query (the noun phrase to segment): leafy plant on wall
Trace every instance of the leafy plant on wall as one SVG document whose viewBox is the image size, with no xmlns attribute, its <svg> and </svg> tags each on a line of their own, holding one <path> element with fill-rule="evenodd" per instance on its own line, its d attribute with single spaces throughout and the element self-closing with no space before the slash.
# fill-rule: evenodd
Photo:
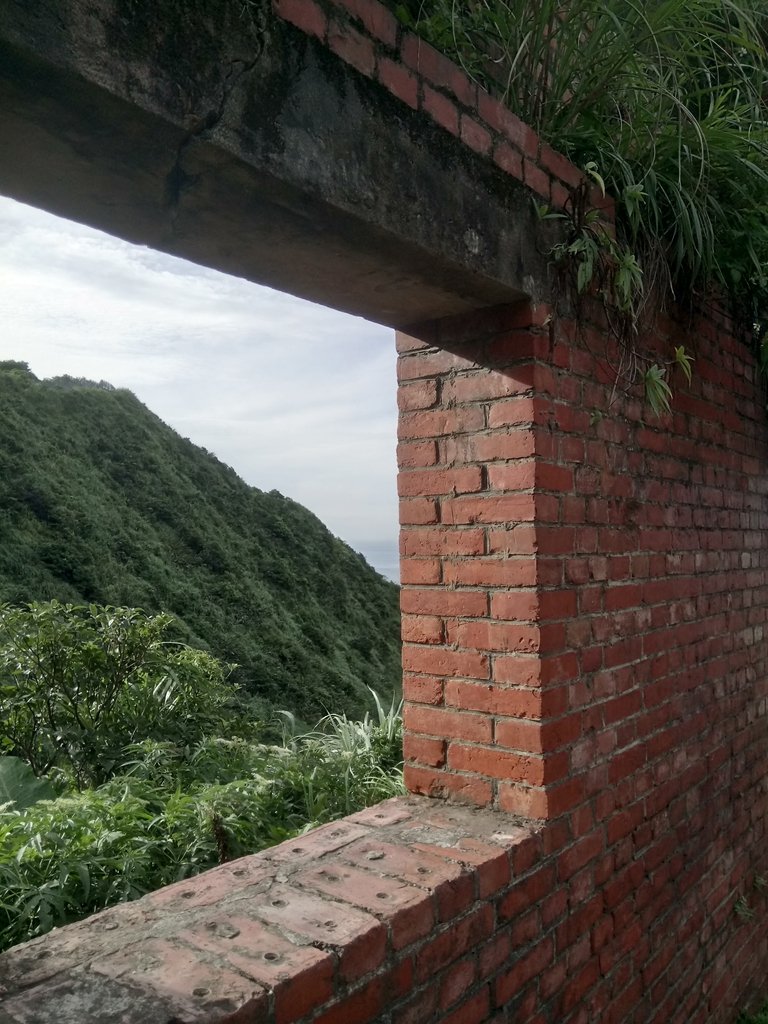
<svg viewBox="0 0 768 1024">
<path fill-rule="evenodd" d="M 402 21 L 460 63 L 471 76 L 501 98 L 524 121 L 593 178 L 598 174 L 617 204 L 616 249 L 601 238 L 600 260 L 590 261 L 595 274 L 614 263 L 614 299 L 620 296 L 619 278 L 629 281 L 633 318 L 639 316 L 645 295 L 662 304 L 673 297 L 680 302 L 711 293 L 728 297 L 739 320 L 761 346 L 768 299 L 768 123 L 765 115 L 768 92 L 768 7 L 760 0 L 654 0 L 639 5 L 619 0 L 406 0 L 392 4 Z M 640 372 L 650 402 L 662 411 L 668 404 L 669 374 L 676 363 L 687 377 L 692 364 L 672 351 L 667 362 L 649 363 Z M 588 286 L 590 254 L 582 248 L 571 254 L 584 291 Z M 588 234 L 569 243 L 588 244 Z"/>
</svg>

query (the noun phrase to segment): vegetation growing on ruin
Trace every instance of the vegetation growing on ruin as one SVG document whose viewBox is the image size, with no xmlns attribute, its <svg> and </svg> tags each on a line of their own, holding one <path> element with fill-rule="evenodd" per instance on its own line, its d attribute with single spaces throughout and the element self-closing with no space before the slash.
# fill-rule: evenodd
<svg viewBox="0 0 768 1024">
<path fill-rule="evenodd" d="M 606 277 L 625 271 L 629 256 L 635 262 L 630 329 L 635 329 L 646 309 L 673 298 L 686 303 L 696 295 L 726 296 L 742 324 L 761 344 L 768 305 L 768 128 L 765 110 L 768 93 L 768 8 L 759 0 L 656 0 L 638 5 L 620 0 L 548 0 L 517 3 L 510 0 L 392 0 L 401 20 L 458 62 L 546 140 L 584 170 L 601 179 L 617 203 L 618 248 L 603 247 L 601 264 L 592 262 L 600 290 Z M 573 262 L 585 288 L 594 278 L 584 271 L 589 230 L 574 238 Z M 662 374 L 676 361 L 672 352 Z"/>
</svg>

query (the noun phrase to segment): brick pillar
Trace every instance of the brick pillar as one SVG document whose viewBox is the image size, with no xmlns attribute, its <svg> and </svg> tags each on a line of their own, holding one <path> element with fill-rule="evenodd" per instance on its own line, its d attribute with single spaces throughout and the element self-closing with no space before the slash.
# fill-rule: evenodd
<svg viewBox="0 0 768 1024">
<path fill-rule="evenodd" d="M 568 685 L 577 670 L 576 657 L 566 651 L 567 624 L 576 612 L 575 594 L 564 585 L 562 553 L 572 549 L 572 531 L 560 525 L 562 505 L 573 488 L 573 470 L 555 463 L 556 448 L 549 429 L 557 412 L 550 391 L 548 307 L 523 304 L 421 325 L 398 335 L 400 503 L 406 782 L 410 791 L 445 796 L 543 819 L 560 813 L 573 803 L 575 785 L 569 779 L 569 746 L 580 735 L 581 717 L 568 713 Z"/>
</svg>

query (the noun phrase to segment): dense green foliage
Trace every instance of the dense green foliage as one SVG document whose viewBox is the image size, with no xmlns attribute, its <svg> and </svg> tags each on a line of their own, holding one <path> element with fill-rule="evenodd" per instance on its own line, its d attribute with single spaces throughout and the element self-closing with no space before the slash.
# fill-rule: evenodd
<svg viewBox="0 0 768 1024">
<path fill-rule="evenodd" d="M 259 851 L 318 824 L 333 820 L 402 791 L 399 719 L 391 716 L 394 727 L 348 722 L 357 738 L 354 746 L 340 743 L 338 733 L 317 732 L 290 740 L 283 746 L 268 746 L 242 740 L 210 739 L 192 747 L 149 741 L 126 750 L 121 772 L 97 788 L 70 792 L 54 800 L 43 800 L 24 810 L 0 806 L 0 949 L 122 901 L 128 900 L 241 855 Z"/>
<path fill-rule="evenodd" d="M 0 749 L 9 753 L 0 756 L 0 948 L 242 855 L 263 849 L 321 822 L 327 822 L 402 791 L 401 718 L 395 704 L 387 711 L 373 693 L 377 717 L 353 721 L 343 714 L 327 715 L 312 733 L 295 735 L 295 717 L 284 711 L 280 744 L 261 743 L 262 723 L 253 719 L 213 656 L 164 641 L 169 624 L 167 616 L 149 617 L 134 609 L 63 606 L 55 603 L 22 610 L 5 607 L 0 616 Z M 50 779 L 38 778 L 18 755 L 31 755 L 38 769 L 48 766 Z"/>
<path fill-rule="evenodd" d="M 658 0 L 637 4 L 621 0 L 547 0 L 533 3 L 507 0 L 391 0 L 403 21 L 460 63 L 548 141 L 583 168 L 594 164 L 617 201 L 620 236 L 640 259 L 647 290 L 679 295 L 714 285 L 730 294 L 746 323 L 762 318 L 768 306 L 768 123 L 768 7 L 763 0 Z"/>
<path fill-rule="evenodd" d="M 0 600 L 16 604 L 40 600 L 132 606 L 177 617 L 177 639 L 208 649 L 218 658 L 237 665 L 231 678 L 270 707 L 287 707 L 308 721 L 333 708 L 360 716 L 369 704 L 368 686 L 390 696 L 400 686 L 398 591 L 303 507 L 275 492 L 265 493 L 246 485 L 232 470 L 167 427 L 128 391 L 66 378 L 39 382 L 22 363 L 4 362 L 0 368 Z"/>
<path fill-rule="evenodd" d="M 226 671 L 212 655 L 166 639 L 173 618 L 166 615 L 148 616 L 134 609 L 71 606 L 53 602 L 18 608 L 0 605 L 0 748 L 24 759 L 38 775 L 55 767 L 80 786 L 102 782 L 111 774 L 125 746 L 143 739 L 192 744 L 215 732 L 235 702 L 235 689 L 226 683 Z"/>
</svg>

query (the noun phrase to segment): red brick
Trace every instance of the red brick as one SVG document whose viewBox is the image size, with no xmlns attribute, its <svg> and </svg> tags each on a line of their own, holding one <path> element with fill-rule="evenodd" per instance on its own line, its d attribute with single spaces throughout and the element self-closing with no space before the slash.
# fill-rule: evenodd
<svg viewBox="0 0 768 1024">
<path fill-rule="evenodd" d="M 269 865 L 271 873 L 274 874 L 274 861 L 278 862 L 289 861 L 293 863 L 307 861 L 336 851 L 360 837 L 366 835 L 366 829 L 355 823 L 347 820 L 325 824 L 304 835 L 296 837 L 271 849 L 265 854 L 264 859 Z"/>
<path fill-rule="evenodd" d="M 443 679 L 405 674 L 403 678 L 403 690 L 405 699 L 414 703 L 420 703 L 432 705 L 440 705 L 443 700 Z"/>
<path fill-rule="evenodd" d="M 400 439 L 414 439 L 445 436 L 465 432 L 473 432 L 484 427 L 484 417 L 482 409 L 474 407 L 466 407 L 459 409 L 443 409 L 434 411 L 406 413 L 399 417 L 398 431 Z"/>
<path fill-rule="evenodd" d="M 495 730 L 495 740 L 501 746 L 513 750 L 528 752 L 541 753 L 545 750 L 542 735 L 542 726 L 540 722 L 522 720 L 518 719 L 502 719 L 496 721 Z"/>
<path fill-rule="evenodd" d="M 392 13 L 381 3 L 376 0 L 344 0 L 344 8 L 355 17 L 359 19 L 369 33 L 388 46 L 393 48 L 396 44 L 398 35 L 398 22 Z"/>
<path fill-rule="evenodd" d="M 340 1000 L 332 1007 L 314 1018 L 314 1024 L 349 1024 L 353 1021 L 363 1024 L 377 1020 L 384 1005 L 386 995 L 382 978 L 376 978 L 349 996 Z"/>
<path fill-rule="evenodd" d="M 490 989 L 486 986 L 466 1000 L 462 1005 L 442 1019 L 441 1024 L 481 1024 L 488 1019 L 490 1000 Z"/>
<path fill-rule="evenodd" d="M 424 379 L 400 384 L 397 391 L 397 401 L 399 410 L 408 411 L 431 408 L 437 402 L 437 385 L 435 380 L 422 380 Z M 434 452 L 434 444 L 431 448 Z"/>
<path fill-rule="evenodd" d="M 404 526 L 417 525 L 435 525 L 439 523 L 438 505 L 434 499 L 420 498 L 401 498 L 399 505 L 399 516 L 400 524 Z"/>
<path fill-rule="evenodd" d="M 551 191 L 551 177 L 535 163 L 529 160 L 524 160 L 523 172 L 525 184 L 545 200 L 549 200 Z M 568 429 L 566 426 L 562 429 Z"/>
<path fill-rule="evenodd" d="M 413 35 L 407 34 L 403 40 L 401 50 L 402 59 L 406 64 L 433 84 L 450 90 L 460 102 L 471 107 L 475 106 L 476 89 L 466 76 L 454 63 L 423 40 Z"/>
<path fill-rule="evenodd" d="M 477 496 L 453 499 L 444 499 L 440 502 L 444 522 L 459 525 L 481 523 L 499 523 L 531 521 L 536 518 L 536 507 L 533 495 L 524 493 L 499 496 Z"/>
<path fill-rule="evenodd" d="M 424 1021 L 433 1019 L 437 1006 L 438 992 L 436 987 L 432 986 L 420 992 L 406 1003 L 394 1010 L 392 1018 L 393 1024 L 423 1024 Z"/>
<path fill-rule="evenodd" d="M 487 531 L 487 549 L 489 554 L 519 555 L 524 554 L 533 554 L 537 551 L 539 530 L 531 524 L 506 524 L 501 528 Z"/>
<path fill-rule="evenodd" d="M 287 886 L 273 885 L 265 899 L 254 902 L 249 912 L 269 924 L 305 938 L 337 949 L 340 955 L 340 975 L 347 981 L 357 980 L 368 971 L 372 958 L 383 958 L 386 939 L 386 929 L 371 915 L 353 907 L 334 903 L 325 898 Z"/>
<path fill-rule="evenodd" d="M 415 350 L 400 356 L 397 366 L 397 377 L 400 382 L 421 378 L 432 378 L 439 375 L 451 375 L 464 371 L 473 371 L 477 369 L 476 353 L 468 346 L 463 346 L 455 351 L 442 348 L 429 348 L 425 350 Z"/>
<path fill-rule="evenodd" d="M 440 985 L 439 998 L 440 1010 L 445 1011 L 457 1002 L 474 983 L 476 972 L 476 964 L 470 958 L 451 965 L 450 971 L 446 972 Z"/>
<path fill-rule="evenodd" d="M 370 39 L 362 35 L 350 26 L 332 20 L 328 34 L 328 47 L 349 64 L 362 73 L 369 77 L 373 75 L 376 62 L 374 46 Z"/>
<path fill-rule="evenodd" d="M 535 464 L 533 460 L 521 460 L 515 462 L 489 465 L 487 472 L 489 490 L 525 490 L 533 487 L 535 480 Z"/>
<path fill-rule="evenodd" d="M 406 729 L 418 733 L 447 738 L 458 738 L 470 741 L 487 742 L 492 738 L 493 724 L 491 718 L 485 715 L 467 713 L 460 711 L 406 704 L 404 711 L 404 724 Z"/>
<path fill-rule="evenodd" d="M 540 596 L 537 591 L 530 589 L 519 589 L 491 593 L 491 618 L 511 622 L 537 622 L 540 617 Z"/>
<path fill-rule="evenodd" d="M 486 615 L 488 610 L 488 596 L 485 591 L 473 590 L 448 590 L 440 588 L 429 588 L 427 589 L 402 589 L 400 597 L 401 609 L 403 613 L 472 617 Z"/>
<path fill-rule="evenodd" d="M 443 923 L 461 915 L 475 902 L 475 880 L 468 872 L 453 881 L 440 885 L 435 892 L 438 905 L 438 919 Z"/>
<path fill-rule="evenodd" d="M 572 491 L 574 487 L 574 474 L 571 468 L 546 463 L 539 460 L 536 465 L 536 485 L 539 489 L 554 491 Z"/>
<path fill-rule="evenodd" d="M 548 793 L 542 788 L 516 783 L 502 782 L 499 786 L 499 807 L 504 811 L 531 819 L 546 819 L 550 817 L 550 801 Z"/>
<path fill-rule="evenodd" d="M 499 101 L 481 89 L 478 92 L 478 108 L 480 116 L 494 129 L 504 134 L 507 139 L 527 156 L 534 157 L 538 150 L 538 139 L 535 133 L 514 114 Z"/>
<path fill-rule="evenodd" d="M 422 495 L 453 494 L 462 494 L 480 491 L 483 487 L 482 472 L 479 466 L 468 466 L 456 469 L 415 469 L 400 473 L 398 477 L 398 493 L 404 497 Z"/>
<path fill-rule="evenodd" d="M 561 853 L 558 862 L 558 869 L 559 877 L 563 880 L 567 880 L 577 871 L 592 860 L 599 856 L 604 851 L 604 841 L 601 833 L 597 832 L 583 838 Z"/>
<path fill-rule="evenodd" d="M 402 557 L 408 558 L 438 555 L 444 556 L 457 555 L 480 555 L 484 553 L 485 541 L 484 533 L 479 529 L 454 530 L 444 527 L 401 531 L 400 541 Z"/>
<path fill-rule="evenodd" d="M 523 179 L 523 156 L 519 151 L 505 142 L 501 141 L 496 143 L 493 153 L 494 162 L 503 170 L 519 181 Z"/>
<path fill-rule="evenodd" d="M 472 149 L 484 156 L 490 152 L 492 143 L 491 134 L 475 120 L 465 114 L 461 116 L 460 129 L 460 137 L 462 141 Z"/>
<path fill-rule="evenodd" d="M 143 905 L 152 913 L 160 912 L 164 914 L 182 909 L 188 909 L 216 905 L 232 894 L 266 882 L 274 875 L 274 868 L 261 857 L 243 857 L 195 876 L 165 887 L 145 896 Z M 327 836 L 328 829 L 322 834 Z"/>
<path fill-rule="evenodd" d="M 525 782 L 533 786 L 543 785 L 545 778 L 545 762 L 543 757 L 530 754 L 526 755 L 514 754 L 496 747 L 469 746 L 454 740 L 448 746 L 448 766 L 459 771 L 474 772 L 483 777 Z"/>
<path fill-rule="evenodd" d="M 518 429 L 478 435 L 471 439 L 473 457 L 479 461 L 507 460 L 530 457 L 536 455 L 536 436 L 531 429 Z"/>
<path fill-rule="evenodd" d="M 442 400 L 444 404 L 461 404 L 517 396 L 522 392 L 532 390 L 532 382 L 520 379 L 525 376 L 520 367 L 514 367 L 511 373 L 509 369 L 495 370 L 485 367 L 444 380 L 442 391 Z M 489 411 L 491 417 L 490 426 L 505 425 L 494 421 L 498 405 L 510 406 L 508 423 L 532 422 L 532 414 L 535 407 L 531 398 L 517 398 L 508 403 L 500 403 L 494 402 Z M 517 411 L 517 418 L 513 418 L 514 407 Z M 527 410 L 531 415 L 524 415 Z"/>
<path fill-rule="evenodd" d="M 506 400 L 495 402 L 488 412 L 488 425 L 492 428 L 515 426 L 519 424 L 533 424 L 541 421 L 542 416 L 546 414 L 546 409 L 537 398 L 526 396 L 524 397 L 513 397 Z"/>
<path fill-rule="evenodd" d="M 440 970 L 475 948 L 478 944 L 488 938 L 493 931 L 494 919 L 492 908 L 487 904 L 483 904 L 466 916 L 449 924 L 448 928 L 431 936 L 429 941 L 417 952 L 415 960 L 415 978 L 417 983 L 426 981 L 431 978 Z"/>
<path fill-rule="evenodd" d="M 403 755 L 406 761 L 413 761 L 423 765 L 440 768 L 444 766 L 446 758 L 446 741 L 442 739 L 432 739 L 413 735 L 407 731 L 403 738 Z"/>
<path fill-rule="evenodd" d="M 446 704 L 470 710 L 484 711 L 500 715 L 520 717 L 541 717 L 541 694 L 532 690 L 488 685 L 450 680 L 445 683 L 445 698 Z"/>
<path fill-rule="evenodd" d="M 403 643 L 430 644 L 441 644 L 445 642 L 445 632 L 443 620 L 437 617 L 429 616 L 401 615 L 401 635 Z"/>
<path fill-rule="evenodd" d="M 387 878 L 375 872 L 376 862 L 370 862 L 372 871 L 364 871 L 357 867 L 336 860 L 327 862 L 323 866 L 306 868 L 291 876 L 292 883 L 305 889 L 311 889 L 325 894 L 335 900 L 384 916 L 391 928 L 395 931 L 398 915 L 405 910 L 414 911 L 414 916 L 424 922 L 424 928 L 428 931 L 432 924 L 431 900 L 422 890 L 398 878 Z M 382 944 L 380 959 L 377 951 L 371 970 L 375 969 L 384 957 L 384 949 Z"/>
<path fill-rule="evenodd" d="M 445 562 L 443 566 L 444 580 L 448 585 L 502 587 L 524 587 L 536 584 L 537 568 L 535 560 L 529 556 L 522 558 L 500 558 L 478 559 Z"/>
<path fill-rule="evenodd" d="M 234 970 L 219 966 L 213 967 L 206 963 L 200 950 L 177 945 L 173 940 L 155 938 L 141 943 L 134 943 L 103 957 L 98 956 L 90 966 L 90 971 L 101 977 L 130 980 L 133 990 L 147 989 L 201 1011 L 230 1000 L 236 1005 L 253 1006 L 253 1017 L 261 1023 L 261 996 L 265 991 L 262 987 L 248 980 Z M 311 960 L 304 958 L 308 973 L 312 975 Z M 39 1011 L 26 1019 L 39 1021 Z"/>
<path fill-rule="evenodd" d="M 545 143 L 541 143 L 538 162 L 542 168 L 554 175 L 571 188 L 578 188 L 584 179 L 584 173 L 565 157 Z"/>
<path fill-rule="evenodd" d="M 423 90 L 422 108 L 441 126 L 453 134 L 458 136 L 459 128 L 459 113 L 455 104 L 443 94 L 436 91 L 428 85 L 424 85 Z"/>
<path fill-rule="evenodd" d="M 442 573 L 440 562 L 434 558 L 419 558 L 404 556 L 400 562 L 400 586 L 440 584 Z"/>
<path fill-rule="evenodd" d="M 524 955 L 516 961 L 512 969 L 498 977 L 495 984 L 495 999 L 497 1005 L 503 1005 L 519 993 L 524 984 L 544 971 L 553 960 L 553 946 L 551 936 L 539 943 L 531 952 Z"/>
<path fill-rule="evenodd" d="M 448 642 L 462 648 L 478 649 L 485 651 L 496 651 L 526 653 L 535 653 L 542 647 L 542 631 L 539 626 L 525 623 L 487 620 L 449 622 L 448 627 Z"/>
<path fill-rule="evenodd" d="M 401 797 L 393 797 L 348 816 L 345 820 L 351 824 L 359 823 L 374 828 L 379 828 L 412 820 L 414 807 Z"/>
<path fill-rule="evenodd" d="M 220 956 L 241 973 L 274 991 L 276 1024 L 287 1024 L 317 1008 L 332 997 L 335 959 L 330 953 L 320 951 L 311 946 L 299 946 L 288 942 L 279 934 L 244 916 L 227 914 L 207 919 L 204 923 L 189 926 L 184 933 L 185 941 L 204 952 Z M 380 943 L 378 953 L 374 944 L 371 950 L 371 971 L 380 965 L 385 950 Z"/>
<path fill-rule="evenodd" d="M 418 109 L 418 79 L 414 74 L 400 64 L 387 57 L 381 56 L 378 63 L 378 77 L 382 84 L 391 92 L 406 104 L 414 109 Z"/>
<path fill-rule="evenodd" d="M 483 653 L 471 651 L 455 651 L 447 648 L 437 647 L 422 648 L 418 646 L 406 645 L 403 648 L 403 667 L 405 671 L 416 672 L 445 676 L 458 676 L 476 679 L 487 679 L 490 674 L 488 656 Z"/>
<path fill-rule="evenodd" d="M 289 22 L 309 34 L 324 40 L 328 26 L 327 19 L 321 7 L 312 0 L 274 0 L 274 9 L 278 16 Z"/>
<path fill-rule="evenodd" d="M 400 469 L 418 468 L 432 466 L 437 462 L 437 442 L 433 440 L 428 441 L 400 442 L 397 447 L 398 464 Z"/>
<path fill-rule="evenodd" d="M 406 787 L 411 793 L 419 793 L 429 797 L 450 798 L 465 803 L 478 806 L 489 806 L 493 799 L 493 788 L 489 781 L 473 775 L 462 775 L 406 764 L 404 768 L 404 779 Z"/>
</svg>

